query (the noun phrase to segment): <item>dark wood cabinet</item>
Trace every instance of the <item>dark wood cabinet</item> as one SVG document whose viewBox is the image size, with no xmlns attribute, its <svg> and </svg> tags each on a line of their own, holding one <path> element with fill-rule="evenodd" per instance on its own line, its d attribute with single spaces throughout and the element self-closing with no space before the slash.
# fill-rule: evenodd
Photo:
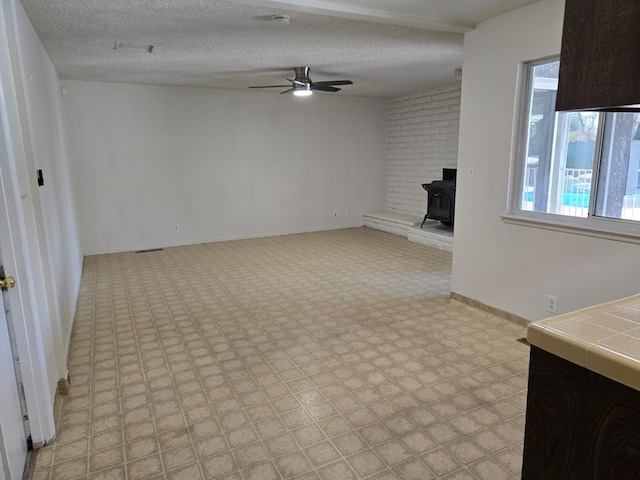
<svg viewBox="0 0 640 480">
<path fill-rule="evenodd" d="M 640 392 L 532 346 L 530 364 L 522 476 L 522 480 L 542 480 L 546 479 L 569 480 L 619 480 L 640 478 Z"/>
<path fill-rule="evenodd" d="M 640 0 L 566 0 L 560 65 L 559 82 L 556 110 L 560 111 L 581 110 L 620 110 L 637 111 L 640 107 Z"/>
</svg>

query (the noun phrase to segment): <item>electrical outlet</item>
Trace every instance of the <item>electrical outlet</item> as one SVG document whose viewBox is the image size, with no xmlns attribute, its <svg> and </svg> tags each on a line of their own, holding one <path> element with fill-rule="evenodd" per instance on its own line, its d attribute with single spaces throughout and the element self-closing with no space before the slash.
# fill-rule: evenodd
<svg viewBox="0 0 640 480">
<path fill-rule="evenodd" d="M 175 234 L 176 233 L 180 232 L 180 225 L 178 224 L 174 224 L 173 230 Z"/>
<path fill-rule="evenodd" d="M 337 211 L 333 211 L 333 217 L 337 217 L 338 215 Z"/>
<path fill-rule="evenodd" d="M 547 295 L 547 304 L 546 311 L 550 313 L 557 314 L 557 307 L 558 297 L 550 295 Z"/>
</svg>

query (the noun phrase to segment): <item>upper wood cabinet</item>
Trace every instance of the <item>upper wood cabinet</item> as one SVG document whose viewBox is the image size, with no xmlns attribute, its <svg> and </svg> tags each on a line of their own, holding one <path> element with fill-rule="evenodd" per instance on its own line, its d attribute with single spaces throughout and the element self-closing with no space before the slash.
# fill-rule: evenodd
<svg viewBox="0 0 640 480">
<path fill-rule="evenodd" d="M 556 110 L 560 111 L 579 110 L 601 110 L 620 111 L 639 110 L 640 104 L 640 0 L 566 0 Z"/>
</svg>

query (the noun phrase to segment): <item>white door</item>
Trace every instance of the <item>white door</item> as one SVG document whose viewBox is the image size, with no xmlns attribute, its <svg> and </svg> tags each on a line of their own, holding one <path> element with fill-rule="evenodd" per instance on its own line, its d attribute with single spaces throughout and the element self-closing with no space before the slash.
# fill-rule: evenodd
<svg viewBox="0 0 640 480">
<path fill-rule="evenodd" d="M 0 480 L 18 480 L 22 478 L 27 451 L 27 445 L 22 418 L 21 408 L 9 335 L 6 312 L 3 295 L 0 295 L 0 469 Z"/>
</svg>

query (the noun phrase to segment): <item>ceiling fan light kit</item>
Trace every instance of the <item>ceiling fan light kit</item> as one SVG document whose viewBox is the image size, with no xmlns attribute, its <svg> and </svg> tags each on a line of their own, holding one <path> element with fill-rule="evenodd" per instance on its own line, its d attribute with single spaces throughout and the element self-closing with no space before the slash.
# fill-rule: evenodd
<svg viewBox="0 0 640 480">
<path fill-rule="evenodd" d="M 293 88 L 293 95 L 298 96 L 309 96 L 313 94 L 313 92 L 311 88 L 311 85 L 307 84 L 303 85 L 294 85 Z"/>
<path fill-rule="evenodd" d="M 309 73 L 310 69 L 307 65 L 303 67 L 294 67 L 295 77 L 294 79 L 287 79 L 287 81 L 291 82 L 291 85 L 274 85 L 252 86 L 248 88 L 283 88 L 288 87 L 290 88 L 280 93 L 283 94 L 291 92 L 297 96 L 310 96 L 314 91 L 337 92 L 342 89 L 336 87 L 336 85 L 351 85 L 354 83 L 350 80 L 340 80 L 313 82 L 310 78 Z"/>
</svg>

